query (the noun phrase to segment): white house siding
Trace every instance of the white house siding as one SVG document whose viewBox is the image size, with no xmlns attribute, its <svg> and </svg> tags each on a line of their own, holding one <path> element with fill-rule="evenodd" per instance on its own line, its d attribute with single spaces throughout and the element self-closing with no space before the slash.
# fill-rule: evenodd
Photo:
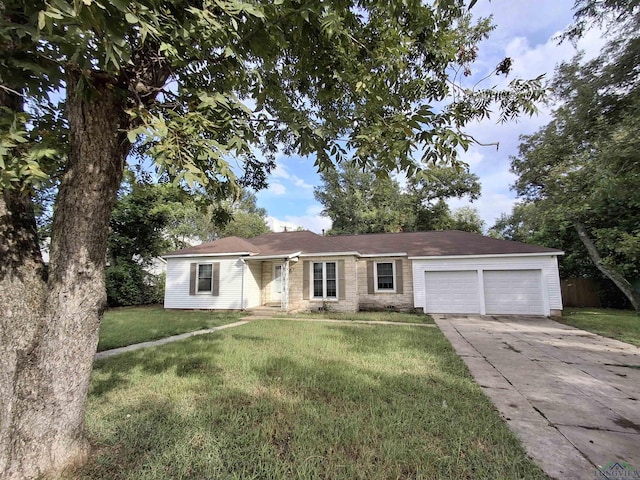
<svg viewBox="0 0 640 480">
<path fill-rule="evenodd" d="M 414 307 L 425 309 L 425 272 L 450 271 L 475 271 L 478 275 L 478 297 L 480 313 L 485 314 L 485 293 L 483 289 L 483 277 L 484 271 L 506 270 L 539 270 L 541 275 L 543 304 L 541 310 L 546 315 L 552 315 L 559 314 L 562 309 L 562 304 L 557 259 L 553 254 L 548 256 L 511 256 L 451 258 L 419 259 L 412 259 L 412 265 L 414 288 Z"/>
<path fill-rule="evenodd" d="M 242 301 L 244 296 L 245 309 L 251 303 L 256 303 L 255 289 L 250 278 L 252 271 L 237 257 L 201 257 L 192 257 L 167 258 L 167 272 L 164 307 L 168 309 L 243 309 Z M 220 276 L 219 295 L 215 296 L 210 293 L 198 293 L 190 296 L 190 263 L 219 263 L 220 267 L 219 278 Z M 243 288 L 243 270 L 244 274 L 244 291 Z"/>
<path fill-rule="evenodd" d="M 260 263 L 252 262 L 247 262 L 245 273 L 244 308 L 250 308 L 262 305 L 261 304 L 261 295 L 260 280 L 262 268 Z"/>
</svg>

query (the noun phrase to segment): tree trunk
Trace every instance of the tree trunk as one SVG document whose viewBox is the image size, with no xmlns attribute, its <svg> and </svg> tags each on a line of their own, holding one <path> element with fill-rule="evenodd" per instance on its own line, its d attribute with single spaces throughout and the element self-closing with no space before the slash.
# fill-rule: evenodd
<svg viewBox="0 0 640 480">
<path fill-rule="evenodd" d="M 589 236 L 585 226 L 580 223 L 575 223 L 574 226 L 580 239 L 586 248 L 590 257 L 598 269 L 608 278 L 614 282 L 614 283 L 630 301 L 636 312 L 640 312 L 640 294 L 629 281 L 625 279 L 623 275 L 605 264 L 594 243 Z"/>
<path fill-rule="evenodd" d="M 67 84 L 67 116 L 70 128 L 70 154 L 55 206 L 51 240 L 49 273 L 46 288 L 32 255 L 21 255 L 20 239 L 24 238 L 30 253 L 38 246 L 33 222 L 29 222 L 29 230 L 23 225 L 21 232 L 34 231 L 32 236 L 9 235 L 12 219 L 21 217 L 22 202 L 11 201 L 11 194 L 5 193 L 4 207 L 0 202 L 2 247 L 18 257 L 14 265 L 3 266 L 0 277 L 0 306 L 2 310 L 2 358 L 0 362 L 0 392 L 2 396 L 2 437 L 0 441 L 0 477 L 4 479 L 35 478 L 44 475 L 55 475 L 68 466 L 85 459 L 90 449 L 84 433 L 84 420 L 90 375 L 97 344 L 100 321 L 105 304 L 104 273 L 109 220 L 121 179 L 129 144 L 126 137 L 128 121 L 125 111 L 125 97 L 104 78 L 94 81 L 91 92 L 78 92 L 79 73 L 69 72 Z M 15 305 L 24 306 L 13 311 Z"/>
<path fill-rule="evenodd" d="M 0 478 L 11 478 L 10 460 L 16 449 L 25 448 L 30 440 L 24 436 L 21 429 L 16 429 L 16 421 L 20 414 L 20 403 L 28 399 L 30 394 L 28 383 L 33 377 L 30 367 L 36 360 L 35 354 L 39 337 L 43 331 L 43 318 L 45 291 L 44 268 L 38 247 L 35 221 L 29 195 L 17 190 L 3 191 L 0 197 L 0 289 Z"/>
</svg>

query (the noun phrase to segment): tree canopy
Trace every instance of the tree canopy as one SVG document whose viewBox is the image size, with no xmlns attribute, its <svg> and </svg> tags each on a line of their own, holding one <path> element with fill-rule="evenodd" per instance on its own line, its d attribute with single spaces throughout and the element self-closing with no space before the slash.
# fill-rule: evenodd
<svg viewBox="0 0 640 480">
<path fill-rule="evenodd" d="M 120 0 L 8 0 L 0 2 L 0 222 L 0 329 L 0 434 L 0 475 L 11 479 L 54 475 L 69 464 L 83 461 L 90 449 L 84 434 L 84 417 L 89 380 L 105 298 L 104 272 L 110 220 L 127 159 L 148 159 L 161 178 L 208 193 L 214 199 L 235 201 L 244 187 L 264 187 L 276 152 L 314 157 L 315 167 L 327 172 L 336 163 L 353 162 L 361 169 L 382 173 L 401 170 L 411 177 L 427 165 L 455 162 L 458 147 L 466 148 L 473 140 L 465 126 L 495 110 L 503 121 L 535 110 L 535 102 L 543 96 L 540 80 L 513 80 L 505 90 L 466 86 L 463 80 L 477 56 L 477 43 L 493 29 L 487 18 L 473 23 L 463 0 L 440 0 L 433 2 L 254 0 L 139 0 L 132 2 Z M 48 275 L 44 268 L 38 246 L 33 197 L 49 186 L 55 187 Z M 507 75 L 509 62 L 501 62 L 494 71 Z"/>
<path fill-rule="evenodd" d="M 377 175 L 373 172 L 360 170 L 356 165 L 345 165 L 339 168 L 321 174 L 322 185 L 314 189 L 315 198 L 324 206 L 322 213 L 332 219 L 332 228 L 328 233 L 333 235 L 450 229 L 456 229 L 481 233 L 483 228 L 483 223 L 474 209 L 468 208 L 452 212 L 446 203 L 448 198 L 461 198 L 465 196 L 475 199 L 480 195 L 480 185 L 477 176 L 460 169 L 440 166 L 430 168 L 427 172 L 408 179 L 406 187 L 402 188 L 397 180 L 385 175 Z"/>
<path fill-rule="evenodd" d="M 257 206 L 255 194 L 244 188 L 237 199 L 217 199 L 205 194 L 193 195 L 189 197 L 184 196 L 180 201 L 166 205 L 168 220 L 166 228 L 166 234 L 171 248 L 176 250 L 194 243 L 209 242 L 226 236 L 236 236 L 248 238 L 260 235 L 270 231 L 266 223 L 266 210 Z"/>
<path fill-rule="evenodd" d="M 251 2 L 238 0 L 202 2 L 134 2 L 89 0 L 81 2 L 56 1 L 51 3 L 3 1 L 1 82 L 6 91 L 22 93 L 28 100 L 28 112 L 11 110 L 4 112 L 3 185 L 38 183 L 64 166 L 66 120 L 62 114 L 64 103 L 51 100 L 73 84 L 81 96 L 99 95 L 95 83 L 109 84 L 123 94 L 123 122 L 130 141 L 138 143 L 136 153 L 150 155 L 163 175 L 205 185 L 226 196 L 238 183 L 261 187 L 272 165 L 270 154 L 281 148 L 287 153 L 316 154 L 316 167 L 327 168 L 335 161 L 353 157 L 362 168 L 415 172 L 423 162 L 455 157 L 457 146 L 467 146 L 473 139 L 462 130 L 468 122 L 488 115 L 491 102 L 497 102 L 505 119 L 534 110 L 534 103 L 542 94 L 539 81 L 514 80 L 507 91 L 473 90 L 451 82 L 451 70 L 471 64 L 475 58 L 476 43 L 493 29 L 486 19 L 473 24 L 461 1 L 441 0 L 434 6 L 379 2 L 309 2 L 303 5 L 295 1 Z M 238 157 L 241 168 L 233 168 L 228 159 Z M 252 147 L 260 147 L 268 159 L 254 154 Z"/>
</svg>

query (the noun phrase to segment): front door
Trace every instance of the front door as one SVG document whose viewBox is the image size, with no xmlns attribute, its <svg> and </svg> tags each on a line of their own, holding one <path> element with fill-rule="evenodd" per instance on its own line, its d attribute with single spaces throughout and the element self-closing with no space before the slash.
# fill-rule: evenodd
<svg viewBox="0 0 640 480">
<path fill-rule="evenodd" d="M 282 296 L 282 264 L 274 264 L 273 269 L 273 280 L 271 286 L 271 302 L 281 302 Z"/>
</svg>

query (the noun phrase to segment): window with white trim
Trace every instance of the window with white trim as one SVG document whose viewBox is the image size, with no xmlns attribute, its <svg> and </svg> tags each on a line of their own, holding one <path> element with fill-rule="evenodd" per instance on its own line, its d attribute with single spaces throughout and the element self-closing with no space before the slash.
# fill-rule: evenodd
<svg viewBox="0 0 640 480">
<path fill-rule="evenodd" d="M 314 262 L 311 272 L 312 278 L 311 278 L 313 298 L 318 299 L 338 299 L 337 262 Z"/>
<path fill-rule="evenodd" d="M 201 293 L 205 292 L 210 294 L 213 290 L 213 264 L 198 264 L 197 285 L 197 292 Z"/>
<path fill-rule="evenodd" d="M 391 292 L 395 291 L 396 282 L 395 281 L 395 262 L 375 262 L 375 291 L 386 291 Z"/>
</svg>

